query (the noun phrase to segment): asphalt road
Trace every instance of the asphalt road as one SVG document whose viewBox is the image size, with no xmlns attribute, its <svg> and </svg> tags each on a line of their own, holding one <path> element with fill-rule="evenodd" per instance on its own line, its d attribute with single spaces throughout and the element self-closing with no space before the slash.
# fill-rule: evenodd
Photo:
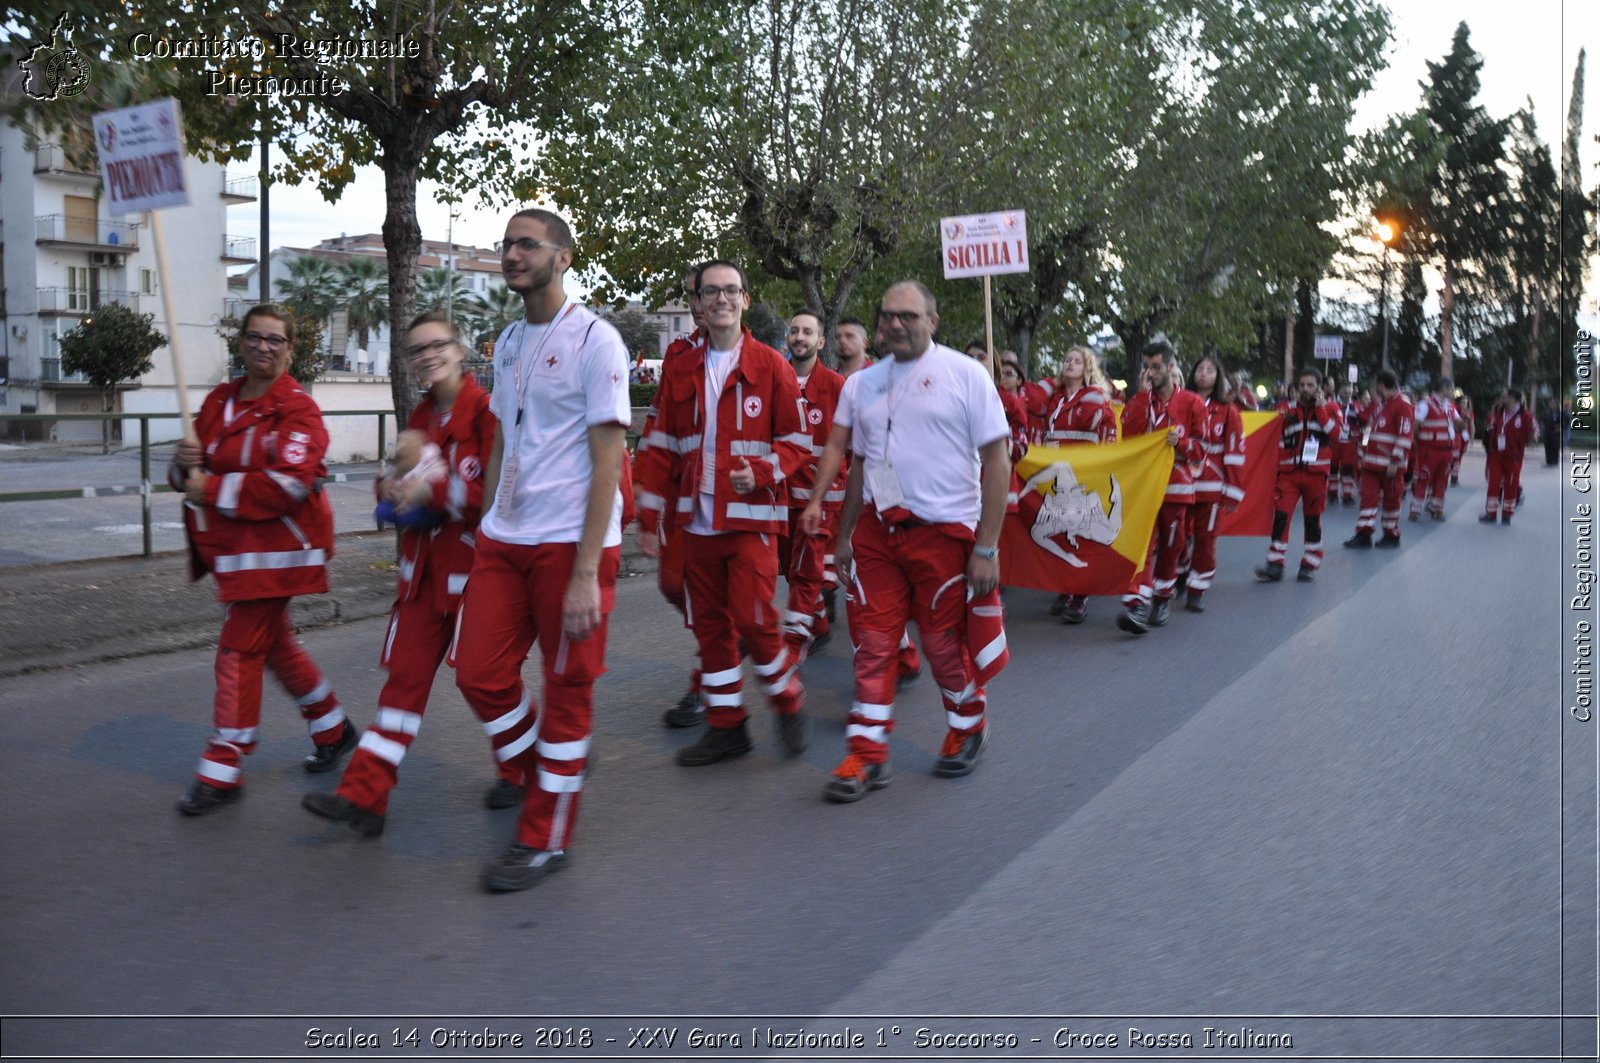
<svg viewBox="0 0 1600 1063">
<path fill-rule="evenodd" d="M 243 802 L 199 821 L 173 813 L 207 732 L 212 656 L 203 648 L 10 678 L 0 689 L 0 845 L 0 996 L 6 1056 L 415 1058 L 643 1058 L 763 1057 L 1540 1058 L 1595 1056 L 1595 738 L 1563 709 L 1565 535 L 1558 473 L 1528 462 L 1528 505 L 1511 528 L 1480 526 L 1481 464 L 1467 470 L 1445 523 L 1406 524 L 1400 552 L 1344 552 L 1354 509 L 1329 514 L 1328 560 L 1317 583 L 1254 584 L 1261 540 L 1225 540 L 1209 611 L 1137 640 L 1115 630 L 1113 603 L 1094 599 L 1089 624 L 1069 630 L 1045 617 L 1048 594 L 1007 592 L 1012 664 L 990 689 L 992 744 L 976 773 L 958 781 L 929 775 L 944 725 L 928 679 L 901 697 L 893 740 L 895 785 L 850 807 L 824 804 L 820 788 L 841 755 L 851 685 L 843 638 L 806 666 L 815 741 L 797 761 L 782 757 L 770 716 L 755 719 L 756 752 L 735 762 L 689 771 L 670 758 L 693 735 L 661 729 L 656 718 L 680 693 L 691 642 L 647 577 L 622 582 L 597 704 L 596 759 L 569 868 L 527 893 L 491 896 L 477 888 L 478 867 L 508 840 L 516 815 L 480 807 L 491 764 L 478 726 L 444 674 L 379 840 L 361 840 L 300 810 L 300 794 L 335 784 L 299 771 L 305 740 L 285 698 L 271 691 Z M 305 639 L 362 725 L 375 709 L 382 619 L 311 631 Z M 532 1043 L 543 1028 L 591 1029 L 595 1044 L 541 1053 Z M 866 1038 L 771 1049 L 751 1028 Z M 739 1049 L 691 1044 L 692 1028 L 742 1034 Z M 1129 1045 L 1129 1028 L 1170 1035 L 1169 1047 Z M 526 1038 L 518 1051 L 470 1040 L 483 1033 Z M 414 1027 L 421 1043 L 394 1048 L 390 1030 Z M 462 1042 L 430 1047 L 433 1031 L 460 1029 Z M 307 1048 L 310 1028 L 346 1039 Z"/>
</svg>

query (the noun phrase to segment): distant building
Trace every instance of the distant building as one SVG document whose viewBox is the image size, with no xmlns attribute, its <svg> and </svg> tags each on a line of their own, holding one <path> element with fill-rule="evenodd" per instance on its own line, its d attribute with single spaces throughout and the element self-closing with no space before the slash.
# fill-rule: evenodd
<svg viewBox="0 0 1600 1063">
<path fill-rule="evenodd" d="M 348 312 L 340 309 L 330 316 L 323 334 L 330 368 L 336 371 L 385 377 L 389 374 L 390 340 L 387 320 L 371 323 L 366 351 L 360 349 L 358 332 L 350 327 Z M 415 267 L 418 274 L 447 265 L 464 279 L 467 297 L 489 298 L 491 291 L 505 289 L 498 253 L 492 249 L 425 239 Z M 279 247 L 269 254 L 269 278 L 274 298 L 280 294 L 280 284 L 290 281 L 289 264 L 299 257 L 317 257 L 336 267 L 360 256 L 388 263 L 382 234 L 370 233 L 328 239 L 311 248 Z M 255 265 L 229 279 L 235 301 L 247 307 L 257 301 L 259 290 L 259 267 Z"/>
<path fill-rule="evenodd" d="M 228 297 L 227 268 L 255 258 L 255 240 L 228 236 L 227 207 L 256 199 L 255 177 L 229 178 L 221 165 L 184 158 L 190 205 L 162 211 L 176 326 L 165 317 L 148 213 L 111 217 L 101 193 L 99 173 L 74 167 L 59 144 L 45 142 L 30 151 L 24 129 L 0 122 L 0 330 L 0 414 L 101 412 L 100 396 L 84 380 L 61 372 L 59 339 L 105 303 L 120 303 L 154 316 L 154 327 L 180 342 L 187 388 L 195 409 L 206 392 L 223 379 L 227 360 L 225 345 L 215 329 Z M 129 412 L 175 412 L 178 408 L 170 355 L 166 348 L 156 351 L 152 373 L 119 389 L 117 408 Z M 43 426 L 7 422 L 7 435 L 98 442 L 100 425 L 91 421 L 63 421 Z M 152 422 L 154 439 L 177 438 L 177 419 Z M 138 438 L 135 421 L 115 428 Z"/>
</svg>

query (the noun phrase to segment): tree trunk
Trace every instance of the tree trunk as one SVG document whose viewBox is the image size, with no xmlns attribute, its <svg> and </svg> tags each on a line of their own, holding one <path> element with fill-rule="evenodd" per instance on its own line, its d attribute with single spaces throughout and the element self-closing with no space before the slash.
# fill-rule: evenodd
<svg viewBox="0 0 1600 1063">
<path fill-rule="evenodd" d="M 386 253 L 389 290 L 388 301 L 391 351 L 389 361 L 392 394 L 398 427 L 403 427 L 417 401 L 417 387 L 409 366 L 401 353 L 402 333 L 413 315 L 416 285 L 416 263 L 422 239 L 415 206 L 420 166 L 420 150 L 410 145 L 386 145 L 382 162 L 385 178 L 387 212 L 382 227 Z"/>
<path fill-rule="evenodd" d="M 1443 277 L 1443 287 L 1441 292 L 1440 361 L 1440 377 L 1453 379 L 1452 337 L 1453 329 L 1453 263 L 1447 259 L 1444 264 Z"/>
<path fill-rule="evenodd" d="M 111 422 L 108 418 L 101 421 L 102 431 L 102 455 L 109 455 L 111 438 Z M 115 398 L 115 385 L 113 387 L 102 392 L 103 412 L 108 414 L 114 412 Z"/>
</svg>

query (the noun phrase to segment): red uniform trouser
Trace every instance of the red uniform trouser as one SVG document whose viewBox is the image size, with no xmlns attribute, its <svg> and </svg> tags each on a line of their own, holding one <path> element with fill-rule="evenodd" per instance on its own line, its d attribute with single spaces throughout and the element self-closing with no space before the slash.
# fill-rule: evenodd
<svg viewBox="0 0 1600 1063">
<path fill-rule="evenodd" d="M 1422 511 L 1426 496 L 1428 512 L 1437 515 L 1443 515 L 1445 495 L 1449 484 L 1449 470 L 1453 455 L 1453 449 L 1447 444 L 1442 446 L 1419 445 L 1415 448 L 1416 466 L 1412 492 L 1411 513 L 1418 514 Z"/>
<path fill-rule="evenodd" d="M 1391 477 L 1386 476 L 1380 471 L 1365 468 L 1361 469 L 1361 501 L 1355 528 L 1356 533 L 1370 537 L 1379 524 L 1381 511 L 1382 530 L 1385 535 L 1398 537 L 1404 484 L 1403 475 L 1399 473 Z"/>
<path fill-rule="evenodd" d="M 198 780 L 221 790 L 240 786 L 242 758 L 254 751 L 258 740 L 264 670 L 270 669 L 296 702 L 316 745 L 331 745 L 342 739 L 347 722 L 337 697 L 317 666 L 300 644 L 288 617 L 288 598 L 227 602 L 215 665 L 214 729 L 196 770 Z"/>
<path fill-rule="evenodd" d="M 1346 499 L 1352 499 L 1357 496 L 1358 486 L 1358 442 L 1353 440 L 1348 442 L 1334 443 L 1331 448 L 1331 467 L 1328 488 L 1328 497 L 1330 501 L 1341 495 Z"/>
<path fill-rule="evenodd" d="M 669 516 L 662 523 L 661 540 L 662 550 L 658 565 L 658 586 L 663 596 L 686 618 L 685 603 L 684 535 L 683 529 L 672 521 Z M 701 668 L 697 651 L 695 662 L 691 669 L 690 692 L 698 694 L 701 688 Z"/>
<path fill-rule="evenodd" d="M 975 680 L 977 672 L 966 645 L 966 572 L 972 545 L 933 525 L 886 527 L 870 507 L 863 512 L 852 537 L 854 573 L 847 592 L 847 608 L 857 649 L 854 656 L 855 694 L 847 725 L 848 751 L 869 764 L 888 760 L 887 734 L 893 729 L 893 711 L 900 646 L 909 620 L 916 620 L 927 660 L 941 692 L 949 728 L 970 733 L 985 727 L 986 692 Z"/>
<path fill-rule="evenodd" d="M 1216 570 L 1217 527 L 1221 512 L 1221 499 L 1199 499 L 1190 507 L 1189 522 L 1192 547 L 1191 568 L 1187 586 L 1191 592 L 1202 593 L 1213 584 Z"/>
<path fill-rule="evenodd" d="M 708 536 L 684 532 L 688 623 L 698 642 L 702 669 L 702 696 L 711 728 L 730 729 L 739 726 L 745 718 L 740 640 L 744 641 L 764 690 L 780 715 L 791 715 L 803 708 L 804 692 L 798 673 L 798 663 L 779 632 L 774 600 L 778 567 L 775 537 L 757 532 L 737 532 Z"/>
<path fill-rule="evenodd" d="M 1492 515 L 1502 512 L 1508 517 L 1515 513 L 1520 486 L 1522 455 L 1513 457 L 1504 451 L 1492 451 L 1487 456 L 1486 472 L 1488 483 L 1487 512 Z"/>
<path fill-rule="evenodd" d="M 515 840 L 534 849 L 564 849 L 570 841 L 586 770 L 591 731 L 593 683 L 604 672 L 607 626 L 620 559 L 620 547 L 605 548 L 599 566 L 602 620 L 597 630 L 581 641 L 571 642 L 562 631 L 563 601 L 577 555 L 576 542 L 529 546 L 500 543 L 480 531 L 472 575 L 462 599 L 451 655 L 457 686 L 484 725 L 499 762 L 517 765 L 529 781 Z M 543 716 L 521 677 L 522 666 L 536 640 L 541 652 L 545 704 Z"/>
<path fill-rule="evenodd" d="M 1297 502 L 1301 508 L 1304 526 L 1304 543 L 1300 566 L 1312 570 L 1320 568 L 1323 558 L 1321 519 L 1326 507 L 1330 470 L 1326 467 L 1304 466 L 1290 469 L 1280 467 L 1275 484 L 1274 519 L 1267 557 L 1268 564 L 1283 564 L 1287 553 L 1288 526 Z"/>
<path fill-rule="evenodd" d="M 389 793 L 397 783 L 398 768 L 420 728 L 437 670 L 451 644 L 459 610 L 448 590 L 449 573 L 442 565 L 429 565 L 421 578 L 427 581 L 410 600 L 394 605 L 379 660 L 389 674 L 380 693 L 378 711 L 347 766 L 336 792 L 359 807 L 383 815 L 387 810 Z M 495 761 L 498 776 L 515 785 L 526 785 L 520 765 Z"/>
<path fill-rule="evenodd" d="M 790 508 L 789 535 L 779 542 L 779 564 L 788 582 L 788 596 L 780 627 L 797 660 L 803 659 L 805 648 L 829 629 L 821 598 L 824 581 L 825 559 L 836 525 L 836 514 L 824 510 L 822 527 L 816 536 L 807 536 L 798 525 L 803 510 Z"/>
<path fill-rule="evenodd" d="M 1187 544 L 1188 520 L 1192 502 L 1167 499 L 1162 504 L 1157 516 L 1144 568 L 1135 578 L 1134 586 L 1123 598 L 1124 604 L 1131 608 L 1154 597 L 1169 599 L 1174 595 L 1180 560 Z"/>
</svg>

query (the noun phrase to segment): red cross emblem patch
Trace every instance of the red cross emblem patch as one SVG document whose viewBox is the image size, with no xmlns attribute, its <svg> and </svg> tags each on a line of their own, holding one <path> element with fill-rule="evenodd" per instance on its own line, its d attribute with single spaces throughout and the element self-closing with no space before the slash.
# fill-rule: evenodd
<svg viewBox="0 0 1600 1063">
<path fill-rule="evenodd" d="M 746 415 L 753 418 L 759 416 L 762 408 L 761 398 L 755 396 L 751 396 L 745 400 L 743 409 Z"/>
</svg>

